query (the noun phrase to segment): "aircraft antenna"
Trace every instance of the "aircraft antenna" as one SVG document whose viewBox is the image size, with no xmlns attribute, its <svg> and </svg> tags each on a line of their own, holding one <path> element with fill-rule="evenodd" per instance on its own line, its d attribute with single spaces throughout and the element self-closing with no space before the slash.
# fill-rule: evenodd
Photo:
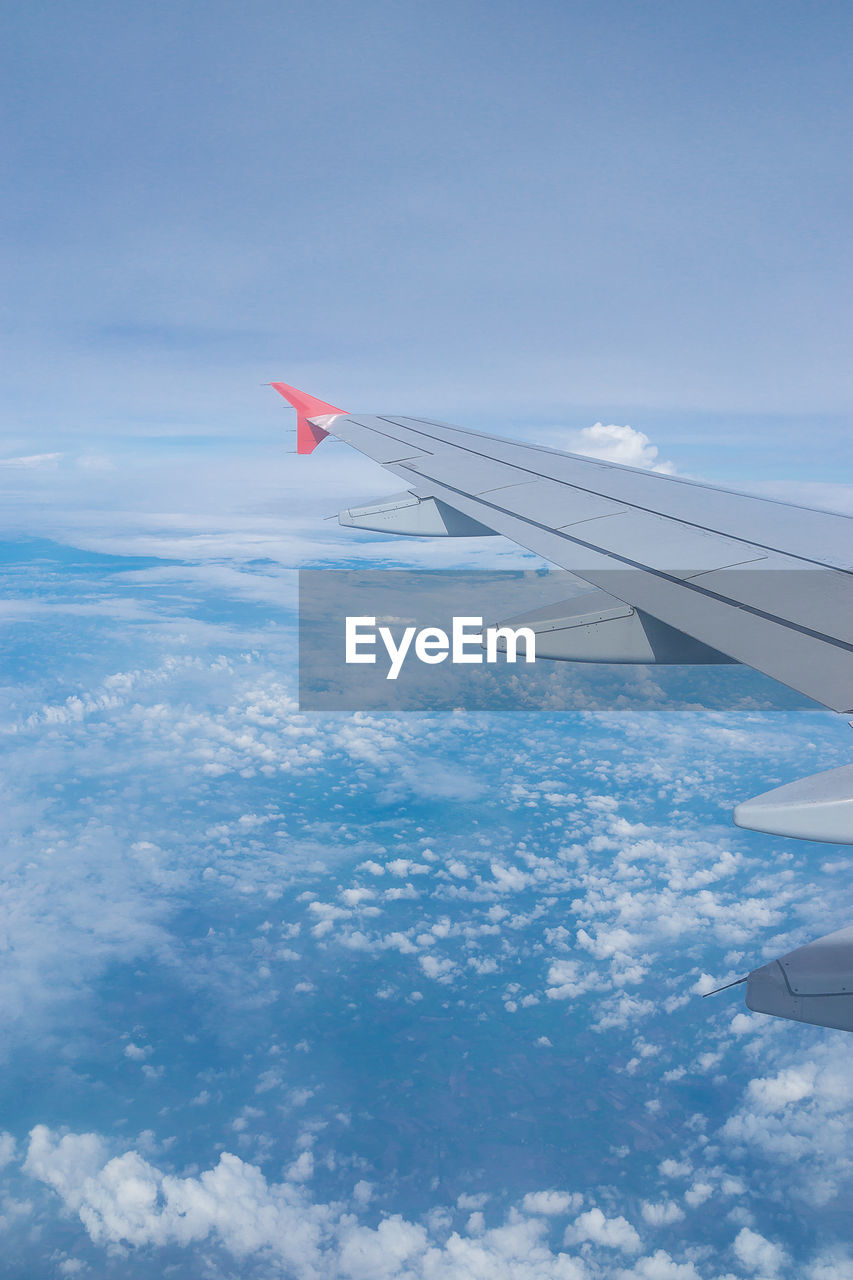
<svg viewBox="0 0 853 1280">
<path fill-rule="evenodd" d="M 748 980 L 746 976 L 712 990 L 703 994 L 702 998 L 706 998 L 710 996 L 744 983 Z"/>
</svg>

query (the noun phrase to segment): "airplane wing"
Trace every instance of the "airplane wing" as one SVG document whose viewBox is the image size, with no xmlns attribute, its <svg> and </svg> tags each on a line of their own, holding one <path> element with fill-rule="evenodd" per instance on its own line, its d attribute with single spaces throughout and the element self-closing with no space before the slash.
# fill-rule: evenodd
<svg viewBox="0 0 853 1280">
<path fill-rule="evenodd" d="M 271 385 L 298 409 L 299 452 L 310 452 L 328 434 L 344 441 L 401 479 L 409 488 L 386 502 L 341 513 L 342 524 L 426 536 L 500 533 L 596 587 L 594 611 L 581 619 L 547 619 L 565 640 L 561 656 L 603 661 L 735 661 L 749 665 L 838 713 L 853 714 L 853 518 L 765 499 L 678 477 L 636 469 L 404 415 L 372 415 L 347 413 L 278 382 Z M 852 767 L 812 776 L 739 804 L 733 816 L 737 825 L 802 838 L 853 844 L 853 771 Z M 573 652 L 574 634 L 601 635 L 601 653 Z M 620 643 L 611 642 L 618 622 Z M 602 601 L 622 608 L 602 610 Z"/>
<path fill-rule="evenodd" d="M 731 660 L 747 664 L 839 713 L 853 714 L 853 518 L 739 493 L 711 485 L 596 460 L 404 415 L 368 415 L 347 413 L 281 383 L 272 384 L 298 411 L 298 452 L 310 453 L 328 434 L 346 442 L 404 481 L 405 493 L 339 514 L 341 524 L 412 536 L 469 536 L 499 533 L 592 584 L 591 594 L 511 620 L 544 630 L 551 656 L 584 660 L 702 663 Z M 760 1013 L 853 1031 L 853 927 L 849 927 L 753 970 L 745 979 L 747 1006 Z M 790 837 L 853 844 L 853 765 L 806 777 L 737 805 L 733 817 L 738 825 Z"/>
</svg>

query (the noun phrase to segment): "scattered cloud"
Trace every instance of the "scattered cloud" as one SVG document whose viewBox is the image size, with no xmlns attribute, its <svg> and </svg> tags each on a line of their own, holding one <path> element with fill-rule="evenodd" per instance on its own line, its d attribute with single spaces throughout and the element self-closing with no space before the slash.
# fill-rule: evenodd
<svg viewBox="0 0 853 1280">
<path fill-rule="evenodd" d="M 86 1043 L 85 1002 L 98 1006 L 101 975 L 163 965 L 188 1004 L 209 999 L 228 1026 L 255 1010 L 276 1009 L 274 1034 L 284 1042 L 291 1017 L 296 1045 L 252 1045 L 253 1055 L 175 1080 L 184 1049 L 129 1018 L 110 1062 L 157 1098 L 167 1083 L 230 1151 L 212 1168 L 174 1173 L 148 1144 L 121 1151 L 100 1136 L 34 1130 L 27 1158 L 28 1173 L 52 1188 L 99 1245 L 220 1242 L 235 1255 L 283 1259 L 272 1235 L 298 1211 L 315 1232 L 312 1256 L 352 1277 L 388 1258 L 402 1275 L 599 1276 L 717 1280 L 707 1256 L 681 1253 L 677 1242 L 705 1230 L 708 1203 L 726 1204 L 713 1236 L 740 1271 L 830 1266 L 831 1237 L 816 1260 L 770 1226 L 782 1201 L 834 1206 L 851 1187 L 851 1095 L 841 1045 L 738 1011 L 736 995 L 702 1003 L 690 992 L 830 929 L 829 916 L 848 909 L 835 869 L 801 864 L 775 842 L 731 831 L 727 810 L 751 773 L 782 771 L 791 757 L 789 723 L 782 717 L 514 717 L 510 725 L 490 716 L 303 716 L 295 706 L 291 673 L 277 668 L 288 645 L 261 647 L 238 620 L 225 644 L 180 643 L 173 597 L 187 582 L 147 577 L 133 591 L 167 591 L 166 600 L 135 621 L 134 662 L 117 662 L 112 638 L 92 677 L 50 687 L 39 677 L 4 697 L 3 720 L 16 751 L 4 776 L 3 1013 L 9 1037 L 42 1054 L 43 1034 L 62 1035 L 61 1009 L 73 1007 L 81 1045 Z M 589 1157 L 583 1202 L 552 1163 L 501 1199 L 474 1136 L 469 1205 L 444 1228 L 425 1209 L 396 1215 L 392 1189 L 363 1153 L 366 1128 L 389 1123 L 378 1106 L 361 1115 L 356 1079 L 350 1096 L 333 1098 L 335 1078 L 313 1056 L 332 1007 L 339 1010 L 340 1056 L 368 1025 L 399 1079 L 419 1077 L 423 1039 L 409 1049 L 385 1033 L 402 1016 L 457 1036 L 450 1099 L 477 1127 L 487 1057 L 492 1110 L 515 1140 L 550 1107 L 574 1068 L 581 1088 L 594 1076 L 602 1150 Z M 278 1115 L 329 1126 L 340 1111 L 353 1134 L 343 1157 L 330 1137 L 281 1153 Z M 70 614 L 60 653 L 95 652 L 106 614 Z M 839 746 L 834 724 L 814 718 L 801 750 L 832 763 Z M 162 1124 L 191 1145 L 178 1105 Z M 113 1126 L 128 1122 L 104 1090 L 99 1103 Z M 16 1135 L 0 1138 L 0 1156 L 13 1168 Z M 619 1198 L 615 1169 L 644 1199 Z M 552 1110 L 557 1142 L 564 1142 L 569 1119 Z M 704 1116 L 694 1116 L 696 1089 L 708 1090 Z M 177 925 L 184 912 L 200 925 L 186 934 Z M 400 1105 L 419 1106 L 415 1086 Z"/>
<path fill-rule="evenodd" d="M 113 1156 L 99 1134 L 57 1134 L 41 1124 L 31 1131 L 24 1167 L 25 1173 L 53 1189 L 68 1212 L 75 1214 L 95 1245 L 139 1248 L 173 1246 L 194 1247 L 216 1242 L 237 1258 L 262 1257 L 298 1276 L 343 1280 L 455 1280 L 462 1276 L 496 1277 L 500 1280 L 592 1280 L 612 1274 L 612 1254 L 641 1255 L 644 1243 L 637 1229 L 622 1215 L 609 1216 L 596 1206 L 578 1214 L 582 1196 L 553 1190 L 528 1193 L 498 1225 L 488 1226 L 485 1215 L 486 1197 L 460 1195 L 456 1211 L 468 1217 L 458 1226 L 451 1211 L 435 1208 L 419 1223 L 394 1213 L 382 1216 L 375 1226 L 362 1224 L 356 1215 L 372 1201 L 372 1184 L 358 1180 L 346 1201 L 322 1203 L 313 1199 L 303 1184 L 314 1165 L 305 1150 L 281 1182 L 269 1182 L 258 1167 L 224 1151 L 214 1167 L 191 1177 L 168 1174 L 132 1149 Z M 696 1280 L 717 1275 L 657 1249 L 617 1273 L 621 1280 Z M 749 1271 L 775 1276 L 785 1253 L 758 1233 L 743 1227 L 732 1242 L 734 1254 Z M 564 1249 L 555 1251 L 548 1243 L 548 1220 L 571 1218 L 564 1231 Z M 659 1227 L 673 1218 L 653 1219 Z"/>
</svg>

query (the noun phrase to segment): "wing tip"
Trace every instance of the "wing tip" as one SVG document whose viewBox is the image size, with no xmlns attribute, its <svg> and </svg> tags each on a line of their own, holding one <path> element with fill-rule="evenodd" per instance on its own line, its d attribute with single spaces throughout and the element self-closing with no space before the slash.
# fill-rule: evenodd
<svg viewBox="0 0 853 1280">
<path fill-rule="evenodd" d="M 310 454 L 330 432 L 311 421 L 312 418 L 330 414 L 341 414 L 345 411 L 282 382 L 273 382 L 268 384 L 295 408 L 297 415 L 297 453 L 303 455 Z"/>
</svg>

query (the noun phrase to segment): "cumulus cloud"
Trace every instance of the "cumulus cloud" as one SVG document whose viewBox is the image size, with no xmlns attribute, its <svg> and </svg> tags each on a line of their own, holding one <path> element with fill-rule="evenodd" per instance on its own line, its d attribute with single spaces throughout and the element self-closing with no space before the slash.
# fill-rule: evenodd
<svg viewBox="0 0 853 1280">
<path fill-rule="evenodd" d="M 641 1207 L 641 1212 L 645 1221 L 653 1226 L 669 1225 L 684 1219 L 684 1212 L 676 1202 L 670 1200 L 658 1202 L 642 1202 Z"/>
<path fill-rule="evenodd" d="M 780 1247 L 767 1239 L 763 1235 L 745 1227 L 738 1234 L 732 1247 L 740 1262 L 752 1272 L 759 1272 L 764 1276 L 771 1277 L 777 1275 L 786 1260 L 786 1254 Z"/>
<path fill-rule="evenodd" d="M 149 1045 L 145 1046 L 140 1046 L 132 1042 L 125 1044 L 124 1051 L 125 1056 L 135 1061 L 144 1061 L 153 1052 L 153 1048 Z"/>
<path fill-rule="evenodd" d="M 457 969 L 452 960 L 428 954 L 419 958 L 420 967 L 426 976 L 445 984 L 452 982 Z"/>
<path fill-rule="evenodd" d="M 641 1246 L 641 1239 L 635 1228 L 622 1216 L 606 1217 L 602 1210 L 596 1207 L 581 1214 L 565 1232 L 564 1243 L 571 1244 L 587 1241 L 613 1249 L 628 1253 L 640 1252 Z"/>
<path fill-rule="evenodd" d="M 695 1208 L 706 1202 L 710 1198 L 713 1193 L 713 1187 L 710 1183 L 697 1180 L 685 1193 L 684 1200 L 691 1208 Z"/>
<path fill-rule="evenodd" d="M 512 1210 L 503 1225 L 487 1229 L 480 1213 L 473 1214 L 473 1236 L 448 1229 L 444 1214 L 431 1215 L 431 1225 L 410 1222 L 396 1213 L 383 1218 L 376 1227 L 362 1225 L 345 1204 L 319 1204 L 294 1180 L 269 1183 L 258 1168 L 225 1151 L 216 1166 L 193 1178 L 168 1175 L 132 1150 L 110 1158 L 104 1141 L 94 1133 L 57 1135 L 43 1125 L 32 1129 L 24 1168 L 28 1174 L 52 1187 L 69 1210 L 75 1213 L 96 1244 L 137 1246 L 194 1245 L 213 1238 L 234 1255 L 265 1254 L 304 1280 L 399 1280 L 457 1280 L 461 1276 L 480 1276 L 498 1280 L 587 1280 L 587 1269 L 581 1260 L 549 1248 L 544 1221 Z M 596 1210 L 577 1238 L 633 1252 L 635 1234 L 624 1219 L 606 1219 Z M 354 1189 L 351 1203 L 364 1206 L 369 1188 L 362 1180 Z M 557 1202 L 548 1199 L 549 1212 Z"/>
<path fill-rule="evenodd" d="M 239 1255 L 265 1248 L 275 1249 L 279 1256 L 306 1275 L 316 1265 L 330 1217 L 328 1208 L 309 1204 L 301 1188 L 286 1181 L 269 1187 L 260 1170 L 225 1152 L 216 1167 L 195 1178 L 178 1178 L 166 1175 L 133 1151 L 109 1159 L 102 1139 L 92 1134 L 68 1134 L 59 1138 L 43 1125 L 32 1129 L 24 1170 L 54 1188 L 69 1209 L 77 1212 L 90 1237 L 97 1243 L 162 1244 L 187 1244 L 215 1233 L 228 1250 Z"/>
<path fill-rule="evenodd" d="M 762 1050 L 762 1065 L 781 1067 L 775 1073 L 763 1074 L 747 1081 L 739 1104 L 720 1127 L 720 1135 L 729 1148 L 751 1161 L 765 1162 L 767 1184 L 778 1199 L 805 1201 L 813 1208 L 849 1194 L 853 1178 L 853 1083 L 849 1070 L 849 1046 L 836 1036 L 806 1045 L 792 1062 L 789 1039 L 769 1039 L 767 1023 L 753 1031 Z"/>
<path fill-rule="evenodd" d="M 673 464 L 658 460 L 658 449 L 644 432 L 627 425 L 597 423 L 572 433 L 564 446 L 570 451 L 589 457 L 615 463 L 672 474 L 674 470 Z"/>
<path fill-rule="evenodd" d="M 551 962 L 547 975 L 546 995 L 553 1000 L 573 999 L 585 993 L 598 984 L 597 976 L 594 971 L 584 968 L 578 961 L 569 959 Z"/>
<path fill-rule="evenodd" d="M 524 1211 L 531 1214 L 542 1214 L 547 1216 L 568 1214 L 577 1211 L 581 1205 L 584 1198 L 578 1193 L 553 1190 L 548 1190 L 525 1194 L 522 1204 Z"/>
<path fill-rule="evenodd" d="M 792 1066 L 784 1069 L 774 1076 L 757 1078 L 750 1081 L 748 1087 L 753 1103 L 763 1111 L 778 1111 L 793 1103 L 798 1103 L 812 1095 L 814 1091 L 817 1069 L 814 1063 L 807 1062 L 799 1066 Z"/>
</svg>

